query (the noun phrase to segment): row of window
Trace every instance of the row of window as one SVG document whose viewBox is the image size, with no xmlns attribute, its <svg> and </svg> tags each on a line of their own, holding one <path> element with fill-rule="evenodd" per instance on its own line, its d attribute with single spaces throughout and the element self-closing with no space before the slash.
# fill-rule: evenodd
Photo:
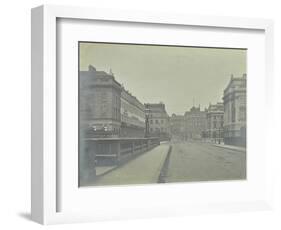
<svg viewBox="0 0 281 230">
<path fill-rule="evenodd" d="M 213 123 L 213 128 L 222 128 L 223 126 L 223 121 L 219 122 L 215 121 Z"/>
<path fill-rule="evenodd" d="M 126 101 L 123 101 L 122 99 L 121 103 L 121 107 L 125 109 L 123 110 L 129 111 L 129 112 L 141 117 L 145 117 L 145 115 L 144 110 L 143 112 L 140 108 L 133 104 L 131 104 Z"/>
<path fill-rule="evenodd" d="M 204 126 L 207 124 L 204 122 L 190 122 L 185 124 L 187 125 L 185 126 L 190 127 L 199 127 Z"/>
<path fill-rule="evenodd" d="M 165 128 L 150 128 L 150 132 L 167 132 L 167 129 Z"/>
<path fill-rule="evenodd" d="M 218 116 L 213 116 L 213 119 L 215 120 L 219 119 L 218 120 L 222 119 L 221 120 L 223 119 L 223 115 L 216 115 Z"/>
<path fill-rule="evenodd" d="M 156 120 L 150 120 L 150 124 L 153 124 L 155 121 L 155 124 L 164 124 L 164 120 L 160 120 L 154 119 Z"/>
</svg>

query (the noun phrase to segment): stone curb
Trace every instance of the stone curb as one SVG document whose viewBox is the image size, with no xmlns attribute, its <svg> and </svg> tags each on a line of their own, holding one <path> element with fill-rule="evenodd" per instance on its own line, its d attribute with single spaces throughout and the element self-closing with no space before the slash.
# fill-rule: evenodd
<svg viewBox="0 0 281 230">
<path fill-rule="evenodd" d="M 228 149 L 231 150 L 241 152 L 246 152 L 246 147 L 245 149 L 233 148 L 221 145 L 219 145 L 213 144 L 213 146 L 220 148 Z"/>
</svg>

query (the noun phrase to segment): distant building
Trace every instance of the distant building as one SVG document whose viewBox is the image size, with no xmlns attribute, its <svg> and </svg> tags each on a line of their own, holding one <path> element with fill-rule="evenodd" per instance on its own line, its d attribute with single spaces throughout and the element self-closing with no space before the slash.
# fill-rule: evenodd
<svg viewBox="0 0 281 230">
<path fill-rule="evenodd" d="M 145 117 L 144 106 L 136 97 L 132 95 L 122 87 L 120 83 L 116 81 L 112 73 L 109 74 L 103 71 L 97 71 L 94 67 L 90 65 L 88 71 L 80 71 L 80 98 L 79 102 L 80 112 L 80 126 L 86 136 L 95 137 L 127 137 L 125 136 L 134 137 L 144 137 L 145 123 Z"/>
<path fill-rule="evenodd" d="M 212 105 L 211 103 L 209 106 L 207 112 L 207 124 L 206 137 L 210 139 L 212 141 L 220 143 L 223 139 L 223 133 L 224 113 L 224 107 L 223 103 L 219 103 Z"/>
<path fill-rule="evenodd" d="M 200 139 L 204 137 L 204 133 L 206 132 L 207 121 L 206 117 L 207 113 L 206 108 L 204 112 L 200 110 L 200 105 L 199 107 L 195 107 L 193 106 L 190 110 L 190 111 L 185 112 L 184 118 L 185 120 L 185 139 Z"/>
<path fill-rule="evenodd" d="M 232 75 L 229 83 L 224 92 L 223 100 L 224 104 L 224 140 L 225 144 L 235 145 L 242 146 L 246 146 L 246 107 L 247 109 L 246 101 L 246 97 L 247 91 L 246 93 L 247 78 L 245 73 L 243 76 L 239 78 L 234 77 Z"/>
<path fill-rule="evenodd" d="M 170 118 L 170 129 L 171 135 L 173 139 L 182 140 L 184 140 L 184 138 L 185 128 L 184 130 L 185 125 L 184 120 L 184 116 L 182 115 L 171 114 L 173 115 Z"/>
<path fill-rule="evenodd" d="M 171 138 L 170 137 L 170 126 L 169 117 L 167 113 L 165 108 L 165 104 L 161 103 L 157 103 L 153 104 L 147 103 L 148 104 L 143 104 L 145 105 L 145 109 L 148 122 L 148 130 L 149 136 L 160 137 L 162 140 Z"/>
</svg>

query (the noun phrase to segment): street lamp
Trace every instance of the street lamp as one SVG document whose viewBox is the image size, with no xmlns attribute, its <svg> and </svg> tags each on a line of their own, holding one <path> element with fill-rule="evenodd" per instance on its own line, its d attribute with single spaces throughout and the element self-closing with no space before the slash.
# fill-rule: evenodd
<svg viewBox="0 0 281 230">
<path fill-rule="evenodd" d="M 150 110 L 148 109 L 146 109 L 145 112 L 145 137 L 149 137 L 149 114 Z"/>
<path fill-rule="evenodd" d="M 219 138 L 218 142 L 220 145 L 221 141 L 221 128 L 219 128 Z"/>
</svg>

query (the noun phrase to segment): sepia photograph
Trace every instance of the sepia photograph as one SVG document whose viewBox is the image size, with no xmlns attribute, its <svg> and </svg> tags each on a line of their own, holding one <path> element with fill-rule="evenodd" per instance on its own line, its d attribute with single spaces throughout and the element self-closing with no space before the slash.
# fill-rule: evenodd
<svg viewBox="0 0 281 230">
<path fill-rule="evenodd" d="M 247 179 L 247 150 L 247 49 L 243 48 L 219 47 L 203 47 L 160 45 L 89 42 L 80 41 L 78 45 L 78 59 L 79 71 L 78 75 L 79 99 L 78 115 L 79 119 L 79 164 L 78 187 L 91 186 L 134 185 L 141 184 L 172 183 L 241 180 Z"/>
</svg>

